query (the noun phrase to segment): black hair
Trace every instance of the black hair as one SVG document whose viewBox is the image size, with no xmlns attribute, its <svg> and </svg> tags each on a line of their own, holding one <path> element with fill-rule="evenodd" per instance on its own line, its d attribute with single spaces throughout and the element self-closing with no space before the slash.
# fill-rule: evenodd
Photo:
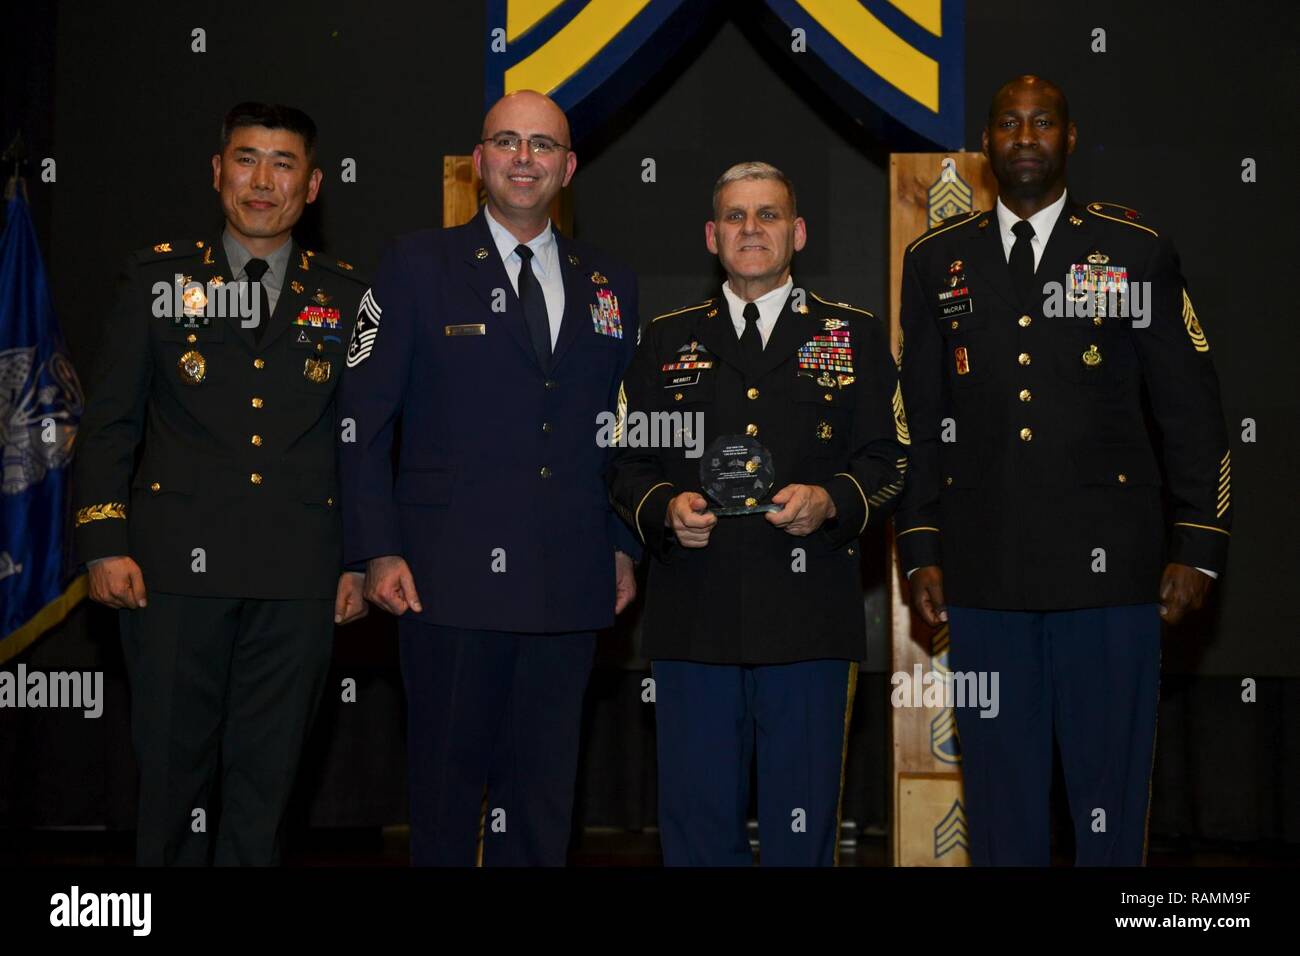
<svg viewBox="0 0 1300 956">
<path fill-rule="evenodd" d="M 306 158 L 309 162 L 314 159 L 317 135 L 316 125 L 309 115 L 294 107 L 278 104 L 269 104 L 249 101 L 241 103 L 231 108 L 224 117 L 221 133 L 220 148 L 223 153 L 234 130 L 244 127 L 259 126 L 271 129 L 283 129 L 300 135 L 304 142 Z"/>
</svg>

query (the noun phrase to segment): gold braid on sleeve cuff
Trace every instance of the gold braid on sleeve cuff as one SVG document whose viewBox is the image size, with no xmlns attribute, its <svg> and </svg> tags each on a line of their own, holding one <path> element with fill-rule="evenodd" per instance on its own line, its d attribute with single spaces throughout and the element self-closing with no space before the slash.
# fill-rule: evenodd
<svg viewBox="0 0 1300 956">
<path fill-rule="evenodd" d="M 96 504 L 81 508 L 76 512 L 75 527 L 80 527 L 90 522 L 111 519 L 126 520 L 126 504 L 110 501 L 109 503 Z"/>
</svg>

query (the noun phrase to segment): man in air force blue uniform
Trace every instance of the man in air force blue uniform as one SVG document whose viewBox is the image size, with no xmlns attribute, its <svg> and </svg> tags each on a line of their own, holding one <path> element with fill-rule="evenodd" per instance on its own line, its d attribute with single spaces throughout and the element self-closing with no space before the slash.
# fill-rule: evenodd
<svg viewBox="0 0 1300 956">
<path fill-rule="evenodd" d="M 342 390 L 344 426 L 340 454 L 345 496 L 345 559 L 350 567 L 366 566 L 366 598 L 399 616 L 402 668 L 408 703 L 412 859 L 415 864 L 472 865 L 485 793 L 488 800 L 481 859 L 487 864 L 560 865 L 566 859 L 576 767 L 581 706 L 598 632 L 635 594 L 632 559 L 638 544 L 609 506 L 602 475 L 609 450 L 598 443 L 602 412 L 611 413 L 637 338 L 637 285 L 632 273 L 554 231 L 547 215 L 552 200 L 576 169 L 566 117 L 547 97 L 525 91 L 506 97 L 489 112 L 473 157 L 488 197 L 486 208 L 466 226 L 405 236 L 388 252 L 360 309 Z M 394 479 L 392 449 L 400 427 L 400 452 Z"/>
</svg>

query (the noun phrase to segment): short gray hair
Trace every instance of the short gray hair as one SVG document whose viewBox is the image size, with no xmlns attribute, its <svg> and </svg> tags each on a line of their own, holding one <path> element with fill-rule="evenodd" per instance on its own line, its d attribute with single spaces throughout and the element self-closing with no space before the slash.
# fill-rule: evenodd
<svg viewBox="0 0 1300 956">
<path fill-rule="evenodd" d="M 757 161 L 749 161 L 736 164 L 730 167 L 719 177 L 714 186 L 712 196 L 713 211 L 715 220 L 718 214 L 718 199 L 723 188 L 732 183 L 744 180 L 774 180 L 780 182 L 785 188 L 789 196 L 793 215 L 798 215 L 794 185 L 783 172 L 769 163 Z"/>
</svg>

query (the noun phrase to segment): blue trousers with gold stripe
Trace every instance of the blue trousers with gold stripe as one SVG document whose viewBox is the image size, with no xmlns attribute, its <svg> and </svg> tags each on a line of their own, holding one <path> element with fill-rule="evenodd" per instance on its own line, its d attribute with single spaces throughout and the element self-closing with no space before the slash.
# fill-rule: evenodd
<svg viewBox="0 0 1300 956">
<path fill-rule="evenodd" d="M 841 660 L 819 660 L 778 665 L 739 666 L 666 660 L 654 662 L 659 784 L 659 821 L 664 865 L 743 866 L 753 863 L 746 831 L 752 760 L 757 757 L 757 795 L 761 863 L 765 865 L 831 865 L 836 862 L 843 763 L 857 664 Z"/>
<path fill-rule="evenodd" d="M 1054 737 L 1060 751 L 1076 840 L 1077 865 L 1140 865 L 1144 862 L 1160 671 L 1160 619 L 1154 603 L 1049 612 L 1031 612 L 949 607 L 952 671 L 998 673 L 998 712 L 987 719 L 973 706 L 956 708 L 973 864 L 1047 866 L 1050 862 L 1050 799 Z"/>
</svg>

